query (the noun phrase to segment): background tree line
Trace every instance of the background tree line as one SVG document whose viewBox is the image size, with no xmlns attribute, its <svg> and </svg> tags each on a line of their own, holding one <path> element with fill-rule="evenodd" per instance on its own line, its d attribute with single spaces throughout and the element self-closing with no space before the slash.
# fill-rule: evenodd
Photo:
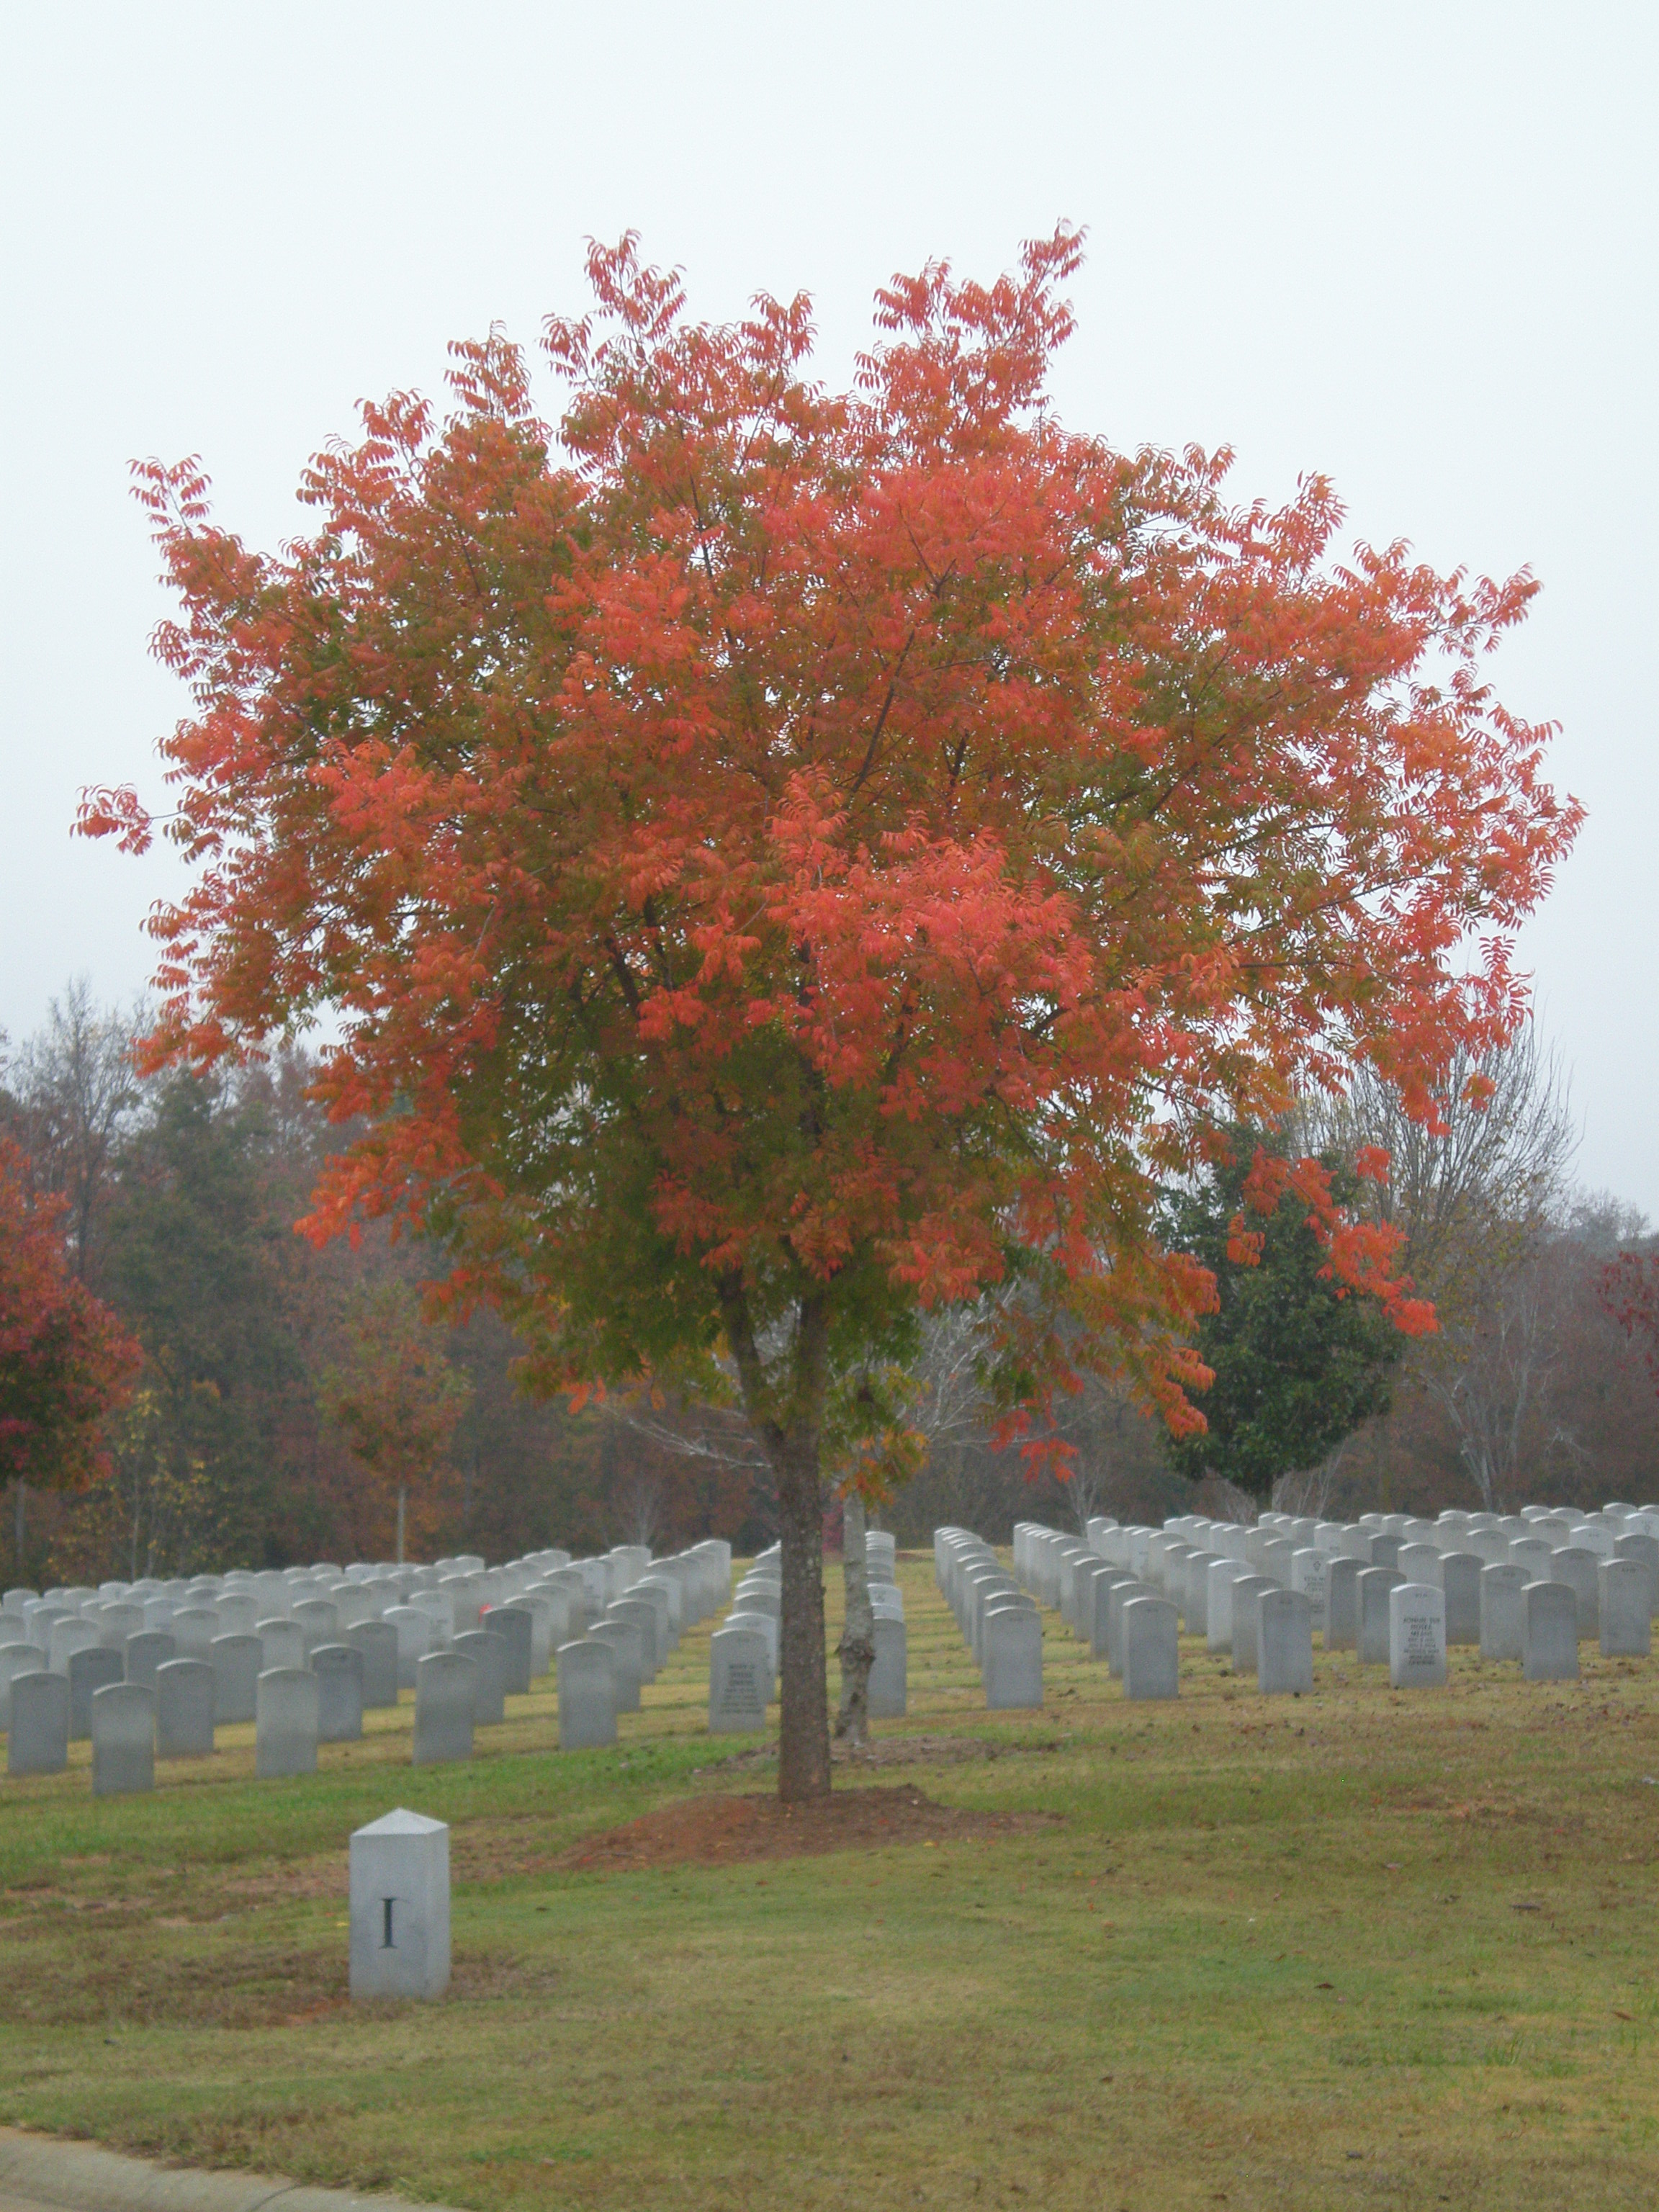
<svg viewBox="0 0 1659 2212">
<path fill-rule="evenodd" d="M 1118 1390 L 1085 1386 L 1065 1424 L 1079 1454 L 1073 1481 L 1029 1492 L 1017 1466 L 965 1431 L 947 1441 L 896 1509 L 908 1534 L 949 1518 L 1001 1535 L 1020 1515 L 1081 1522 L 1092 1511 L 1153 1522 L 1182 1510 L 1248 1516 L 1262 1503 L 1343 1518 L 1370 1509 L 1434 1514 L 1448 1504 L 1506 1510 L 1531 1498 L 1586 1505 L 1615 1497 L 1642 1503 L 1659 1493 L 1659 1241 L 1636 1209 L 1572 1183 L 1576 1129 L 1564 1077 L 1528 1024 L 1506 1049 L 1455 1066 L 1437 1133 L 1410 1119 L 1389 1086 L 1368 1072 L 1338 1100 L 1303 1103 L 1274 1128 L 1235 1130 L 1232 1158 L 1170 1200 L 1167 1232 L 1217 1273 L 1220 1310 L 1200 1327 L 1199 1346 L 1218 1379 L 1202 1402 L 1209 1432 L 1176 1446 Z M 1256 1150 L 1323 1158 L 1344 1204 L 1401 1238 L 1399 1265 L 1436 1310 L 1433 1331 L 1404 1336 L 1332 1285 L 1304 1204 L 1288 1192 L 1268 1218 L 1241 1212 L 1242 1188 Z M 1241 1220 L 1263 1238 L 1255 1266 L 1229 1259 L 1230 1230 Z M 1389 1156 L 1386 1179 L 1355 1172 L 1371 1152 Z"/>
<path fill-rule="evenodd" d="M 325 1155 L 343 1141 L 306 1096 L 309 1064 L 299 1052 L 228 1079 L 134 1074 L 139 1013 L 104 1009 L 76 982 L 4 1066 L 0 1116 L 40 1191 L 56 1200 L 67 1267 L 137 1340 L 143 1359 L 129 1401 L 106 1423 L 107 1472 L 77 1488 L 11 1483 L 3 1548 L 10 1577 L 27 1582 L 390 1553 L 404 1491 L 411 1553 L 469 1548 L 501 1556 L 544 1541 L 684 1543 L 711 1532 L 757 1546 L 776 1528 L 770 1473 L 737 1416 L 674 1407 L 537 1401 L 514 1385 L 515 1340 L 487 1308 L 448 1326 L 423 1316 L 422 1251 L 374 1231 L 316 1249 L 295 1232 Z M 994 1447 L 981 1410 L 971 1316 L 928 1329 L 909 1411 L 927 1443 L 921 1468 L 881 1516 L 908 1543 L 954 1520 L 1001 1539 L 1021 1516 L 1081 1522 L 1094 1511 L 1155 1522 L 1194 1504 L 1241 1514 L 1269 1498 L 1327 1514 L 1649 1497 L 1659 1470 L 1659 1406 L 1650 1322 L 1659 1240 L 1629 1207 L 1572 1186 L 1573 1125 L 1561 1077 L 1529 1031 L 1474 1070 L 1485 1106 L 1452 1105 L 1437 1135 L 1413 1122 L 1375 1077 L 1273 1128 L 1235 1130 L 1232 1157 L 1170 1199 L 1167 1234 L 1217 1272 L 1220 1306 L 1200 1335 L 1218 1381 L 1205 1402 L 1209 1434 L 1176 1446 L 1124 1390 L 1090 1379 L 1059 1413 L 1074 1457 L 1070 1481 L 1030 1480 L 1018 1450 Z M 1344 1204 L 1401 1236 L 1403 1266 L 1437 1313 L 1434 1333 L 1402 1337 L 1364 1302 L 1334 1291 L 1304 1206 L 1291 1191 L 1258 1219 L 1243 1194 L 1256 1149 L 1323 1157 Z M 1255 1266 L 1228 1256 L 1241 1218 L 1262 1238 Z M 1387 1181 L 1354 1173 L 1370 1147 L 1391 1156 Z"/>
<path fill-rule="evenodd" d="M 586 1548 L 635 1539 L 665 1546 L 745 1528 L 757 1507 L 748 1471 L 673 1449 L 600 1405 L 576 1413 L 520 1394 L 511 1373 L 519 1346 L 490 1310 L 434 1328 L 422 1316 L 422 1251 L 374 1231 L 318 1249 L 296 1233 L 325 1155 L 342 1142 L 306 1095 L 309 1065 L 299 1052 L 223 1080 L 177 1073 L 141 1080 L 131 1055 L 143 1012 L 105 1009 L 76 981 L 0 1070 L 0 1128 L 22 1152 L 40 1193 L 57 1200 L 68 1267 L 137 1341 L 143 1359 L 128 1401 L 105 1423 L 106 1470 L 92 1482 L 10 1481 L 0 1553 L 8 1578 L 32 1583 L 391 1553 L 398 1492 L 407 1489 L 411 1556 L 469 1548 L 503 1556 L 555 1540 Z"/>
</svg>

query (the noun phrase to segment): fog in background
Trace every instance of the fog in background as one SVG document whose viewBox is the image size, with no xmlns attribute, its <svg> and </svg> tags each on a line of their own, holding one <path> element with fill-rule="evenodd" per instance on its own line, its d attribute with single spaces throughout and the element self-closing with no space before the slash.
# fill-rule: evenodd
<svg viewBox="0 0 1659 2212">
<path fill-rule="evenodd" d="M 1233 444 L 1237 494 L 1283 499 L 1308 470 L 1333 476 L 1360 534 L 1498 574 L 1530 563 L 1547 588 L 1494 672 L 1506 704 L 1563 723 L 1553 773 L 1590 808 L 1577 853 L 1523 944 L 1546 1030 L 1571 1065 L 1584 1133 L 1577 1173 L 1659 1215 L 1659 975 L 1651 912 L 1659 783 L 1651 663 L 1656 580 L 1654 13 L 1630 7 L 969 6 L 284 5 L 196 8 L 9 9 L 0 96 L 5 473 L 0 712 L 0 1024 L 17 1040 L 76 970 L 106 1000 L 130 996 L 153 966 L 142 918 L 180 878 L 167 848 L 138 865 L 67 836 L 81 785 L 126 780 L 162 799 L 153 744 L 185 703 L 146 653 L 149 629 L 167 608 L 126 475 L 133 457 L 204 455 L 221 518 L 263 546 L 309 526 L 292 492 L 306 456 L 353 423 L 359 396 L 441 384 L 447 341 L 500 322 L 528 343 L 549 309 L 580 309 L 584 240 L 638 227 L 651 258 L 684 265 L 695 312 L 731 315 L 757 289 L 815 295 L 825 374 L 846 376 L 878 283 L 937 255 L 989 277 L 1062 216 L 1088 225 L 1091 251 L 1056 386 L 1066 419 L 1127 445 Z"/>
</svg>

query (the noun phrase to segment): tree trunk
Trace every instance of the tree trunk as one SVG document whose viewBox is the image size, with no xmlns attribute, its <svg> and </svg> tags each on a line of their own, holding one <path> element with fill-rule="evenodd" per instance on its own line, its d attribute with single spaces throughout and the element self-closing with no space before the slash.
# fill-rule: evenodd
<svg viewBox="0 0 1659 2212">
<path fill-rule="evenodd" d="M 398 1494 L 396 1548 L 396 1562 L 398 1566 L 404 1565 L 405 1531 L 406 1486 L 400 1485 Z"/>
<path fill-rule="evenodd" d="M 781 1407 L 757 1343 L 740 1274 L 724 1279 L 720 1291 L 729 1344 L 738 1370 L 747 1414 L 772 1463 L 780 1510 L 781 1559 L 780 1798 L 787 1803 L 827 1796 L 830 1780 L 823 1568 L 823 1500 L 820 1462 L 823 1418 L 828 1385 L 828 1324 L 822 1297 L 805 1296 L 799 1309 L 787 1389 Z"/>
<path fill-rule="evenodd" d="M 837 1653 L 842 1674 L 842 1695 L 835 1734 L 857 1750 L 866 1747 L 868 1740 L 868 1686 L 874 1658 L 873 1614 L 869 1592 L 865 1506 L 856 1491 L 848 1491 L 843 1506 L 843 1573 L 846 1608 L 845 1626 Z"/>
<path fill-rule="evenodd" d="M 823 1505 L 816 1422 L 808 1431 L 799 1428 L 785 1440 L 777 1468 L 781 1522 L 781 1582 L 780 1798 L 787 1803 L 828 1795 L 830 1781 L 823 1568 Z"/>
<path fill-rule="evenodd" d="M 24 1552 L 26 1538 L 26 1486 L 20 1477 L 15 1486 L 15 1542 L 16 1581 L 21 1584 L 24 1577 Z"/>
</svg>

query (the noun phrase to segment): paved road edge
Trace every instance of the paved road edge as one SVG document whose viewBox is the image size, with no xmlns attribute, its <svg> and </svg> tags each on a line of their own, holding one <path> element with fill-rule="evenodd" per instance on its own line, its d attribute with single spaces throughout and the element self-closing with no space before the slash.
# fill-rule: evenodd
<svg viewBox="0 0 1659 2212">
<path fill-rule="evenodd" d="M 301 2185 L 274 2177 L 168 2167 L 73 2141 L 0 2126 L 0 2190 L 68 2212 L 261 2212 L 268 2206 L 275 2212 L 416 2212 L 407 2200 Z M 419 2212 L 443 2212 L 443 2208 L 428 2207 Z"/>
</svg>

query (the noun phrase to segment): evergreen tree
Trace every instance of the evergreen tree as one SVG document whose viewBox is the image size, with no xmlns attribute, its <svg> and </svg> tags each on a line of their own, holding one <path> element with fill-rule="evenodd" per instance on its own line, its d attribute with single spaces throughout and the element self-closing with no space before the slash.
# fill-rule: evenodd
<svg viewBox="0 0 1659 2212">
<path fill-rule="evenodd" d="M 1265 1503 L 1280 1475 L 1317 1465 L 1364 1420 L 1386 1410 L 1407 1339 L 1375 1301 L 1344 1282 L 1332 1266 L 1328 1236 L 1300 1189 L 1273 1175 L 1267 1179 L 1270 1211 L 1258 1211 L 1261 1163 L 1285 1162 L 1289 1150 L 1279 1132 L 1237 1127 L 1231 1133 L 1231 1152 L 1190 1190 L 1171 1199 L 1167 1211 L 1171 1249 L 1187 1251 L 1216 1277 L 1217 1308 L 1199 1322 L 1194 1345 L 1216 1379 L 1200 1400 L 1207 1430 L 1172 1442 L 1172 1455 L 1180 1471 L 1195 1479 L 1213 1473 Z M 1330 1154 L 1322 1159 L 1334 1203 L 1351 1212 L 1360 1197 L 1359 1180 L 1348 1164 Z"/>
</svg>

